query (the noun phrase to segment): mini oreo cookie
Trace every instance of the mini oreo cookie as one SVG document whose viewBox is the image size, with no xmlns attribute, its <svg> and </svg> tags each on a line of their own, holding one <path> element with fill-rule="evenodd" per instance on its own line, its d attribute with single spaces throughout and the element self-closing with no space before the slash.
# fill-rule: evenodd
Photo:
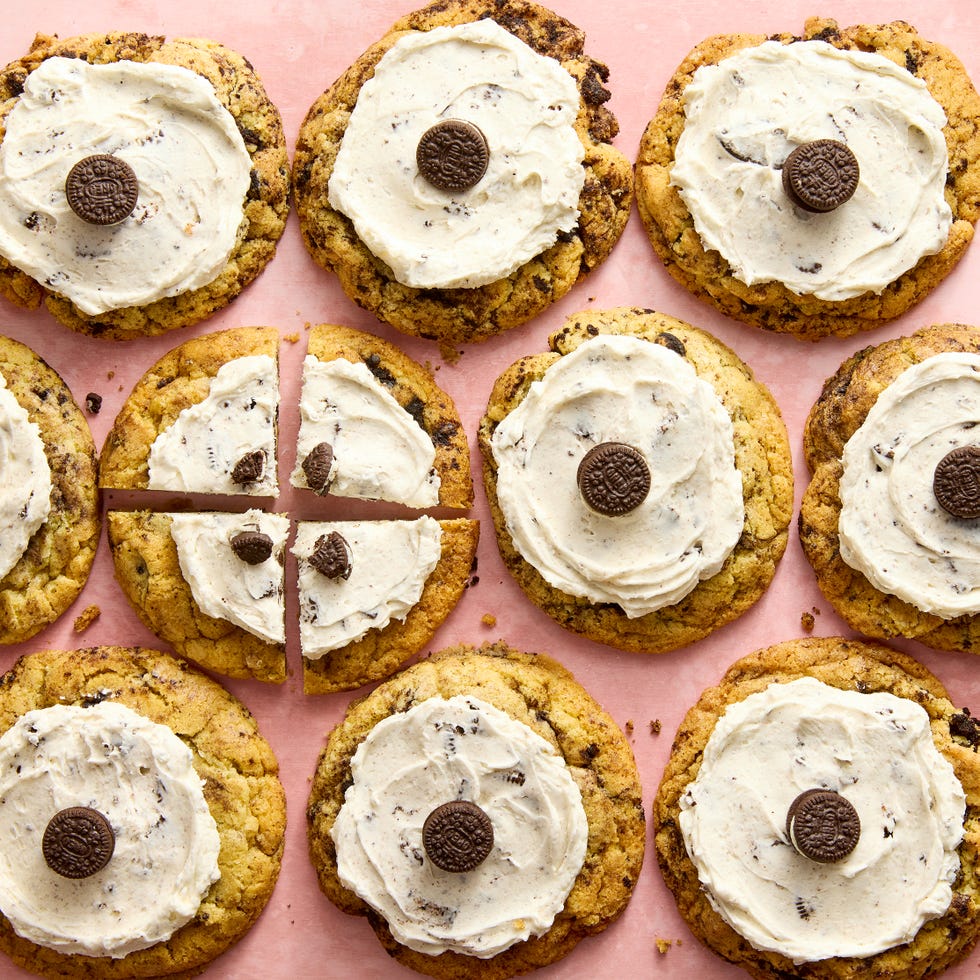
<svg viewBox="0 0 980 980">
<path fill-rule="evenodd" d="M 817 213 L 830 212 L 841 206 L 852 197 L 858 185 L 860 174 L 859 164 L 853 153 L 844 143 L 829 139 L 820 139 L 803 144 L 795 148 L 785 160 L 782 171 L 782 179 L 784 190 L 794 203 L 805 210 Z"/>
<path fill-rule="evenodd" d="M 338 531 L 332 531 L 327 535 L 322 535 L 317 539 L 314 550 L 308 559 L 311 566 L 317 571 L 330 579 L 341 578 L 345 580 L 349 578 L 352 571 L 351 558 L 349 544 Z"/>
<path fill-rule="evenodd" d="M 255 450 L 246 454 L 239 459 L 232 470 L 231 478 L 234 483 L 242 485 L 260 480 L 264 474 L 266 462 L 265 452 L 261 450 Z"/>
<path fill-rule="evenodd" d="M 951 451 L 942 458 L 936 467 L 933 484 L 934 493 L 940 506 L 952 516 L 963 519 L 974 520 L 980 517 L 980 446 L 972 445 L 957 448 Z"/>
<path fill-rule="evenodd" d="M 325 441 L 317 444 L 303 460 L 302 467 L 309 488 L 319 495 L 327 494 L 330 483 L 330 471 L 333 459 L 333 451 L 331 445 Z"/>
<path fill-rule="evenodd" d="M 267 560 L 273 552 L 273 542 L 271 537 L 263 532 L 253 531 L 243 531 L 236 534 L 231 538 L 230 545 L 236 556 L 249 565 L 257 565 Z"/>
<path fill-rule="evenodd" d="M 66 180 L 65 189 L 68 202 L 75 214 L 86 223 L 101 226 L 117 224 L 126 219 L 133 211 L 136 205 L 139 191 L 137 178 L 131 167 L 124 160 L 109 154 L 94 154 L 86 157 L 76 163 L 70 170 Z"/>
<path fill-rule="evenodd" d="M 803 856 L 820 863 L 833 863 L 844 859 L 853 851 L 858 842 L 860 834 L 860 819 L 853 805 L 840 794 L 830 790 L 812 789 L 799 794 L 789 807 L 786 820 L 786 833 L 794 848 Z"/>
<path fill-rule="evenodd" d="M 590 508 L 605 516 L 616 516 L 624 514 L 638 507 L 646 497 L 651 485 L 651 476 L 646 462 L 639 450 L 621 443 L 607 442 L 594 446 L 581 460 L 577 473 L 578 486 L 584 500 Z"/>
<path fill-rule="evenodd" d="M 478 183 L 486 172 L 489 160 L 489 149 L 485 136 L 477 126 L 462 119 L 446 119 L 432 126 L 420 138 L 417 149 L 416 160 L 419 171 L 428 182 L 439 189 L 447 191 L 460 191 L 468 189 Z"/>
<path fill-rule="evenodd" d="M 486 813 L 478 806 L 470 801 L 454 800 L 436 807 L 424 821 L 422 832 L 423 845 L 427 856 L 436 866 L 445 871 L 455 873 L 463 873 L 476 869 L 489 855 L 494 845 L 494 835 L 492 823 Z"/>
<path fill-rule="evenodd" d="M 108 863 L 114 851 L 115 837 L 108 820 L 99 812 L 88 807 L 77 806 L 64 809 L 55 814 L 48 823 L 42 838 L 42 852 L 46 863 L 55 872 L 65 878 L 78 879 L 90 877 L 103 869 Z"/>
</svg>

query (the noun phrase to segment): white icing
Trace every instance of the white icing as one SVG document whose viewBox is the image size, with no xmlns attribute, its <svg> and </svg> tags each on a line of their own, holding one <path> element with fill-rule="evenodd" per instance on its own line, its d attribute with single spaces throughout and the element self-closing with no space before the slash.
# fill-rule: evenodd
<svg viewBox="0 0 980 980">
<path fill-rule="evenodd" d="M 90 315 L 125 307 L 140 306 L 206 285 L 222 271 L 239 237 L 252 163 L 232 115 L 220 103 L 211 84 L 199 74 L 177 66 L 122 60 L 113 64 L 89 65 L 83 59 L 47 58 L 28 77 L 22 94 L 6 119 L 6 130 L 0 149 L 0 255 Z M 86 223 L 71 210 L 65 194 L 65 179 L 75 163 L 92 154 L 113 154 L 133 167 L 140 189 L 135 211 L 119 225 L 99 226 Z"/>
<path fill-rule="evenodd" d="M 705 579 L 715 574 L 738 542 L 744 521 L 742 478 L 735 466 L 732 422 L 712 386 L 699 378 L 690 363 L 665 347 L 635 337 L 599 335 L 559 359 L 530 388 L 522 402 L 496 427 L 491 444 L 497 468 L 497 497 L 516 550 L 554 587 L 571 595 L 618 604 L 629 617 L 637 617 L 679 601 Z M 651 488 L 642 504 L 626 514 L 607 517 L 592 510 L 582 498 L 575 479 L 579 463 L 591 447 L 608 441 L 628 444 L 641 452 L 651 473 Z"/>
<path fill-rule="evenodd" d="M 329 203 L 352 220 L 358 235 L 373 253 L 389 265 L 397 281 L 412 287 L 475 287 L 501 279 L 554 244 L 559 232 L 573 230 L 578 221 L 578 202 L 584 182 L 583 148 L 574 128 L 580 100 L 574 79 L 556 60 L 538 54 L 489 18 L 471 23 L 406 34 L 380 59 L 372 78 L 364 83 L 348 122 L 329 183 Z M 416 151 L 420 138 L 432 126 L 445 119 L 460 119 L 478 126 L 489 147 L 488 171 L 476 185 L 458 193 L 437 189 L 418 173 Z"/>
<path fill-rule="evenodd" d="M 952 898 L 951 884 L 959 870 L 958 846 L 963 836 L 965 796 L 951 765 L 933 745 L 928 714 L 917 703 L 882 692 L 866 694 L 835 689 L 812 678 L 774 685 L 728 707 L 707 741 L 698 774 L 681 799 L 680 825 L 688 852 L 714 909 L 757 949 L 779 952 L 799 963 L 835 957 L 865 957 L 912 940 L 923 923 L 944 913 Z M 786 813 L 797 795 L 814 787 L 837 791 L 854 806 L 862 826 L 856 849 L 837 863 L 820 863 L 802 856 L 788 841 L 785 830 Z"/>
<path fill-rule="evenodd" d="M 351 763 L 353 781 L 331 832 L 337 848 L 338 875 L 343 884 L 383 915 L 398 942 L 432 956 L 448 949 L 485 959 L 527 938 L 545 933 L 563 906 L 585 858 L 588 824 L 578 788 L 560 754 L 536 732 L 484 701 L 459 695 L 451 699 L 433 698 L 379 721 L 358 748 Z M 460 798 L 474 803 L 486 813 L 493 825 L 494 845 L 490 855 L 473 871 L 458 874 L 441 870 L 426 857 L 420 833 L 426 816 L 441 803 Z"/>
<path fill-rule="evenodd" d="M 705 248 L 719 251 L 736 277 L 748 285 L 778 280 L 795 293 L 836 301 L 883 289 L 925 256 L 939 251 L 946 242 L 953 217 L 944 197 L 947 168 L 944 112 L 920 79 L 881 55 L 838 49 L 820 40 L 785 44 L 772 41 L 740 51 L 717 64 L 700 66 L 684 94 L 685 126 L 676 148 L 670 183 L 679 188 Z M 783 190 L 781 170 L 786 157 L 797 146 L 820 138 L 844 142 L 858 159 L 861 180 L 851 200 L 831 212 L 817 215 L 794 207 Z"/>
<path fill-rule="evenodd" d="M 192 752 L 168 727 L 152 722 L 119 703 L 104 701 L 87 708 L 59 705 L 26 713 L 0 737 L 0 907 L 18 935 L 64 954 L 120 957 L 166 940 L 194 916 L 212 883 L 218 879 L 219 834 L 203 796 L 203 782 L 194 769 Z M 91 807 L 107 818 L 115 836 L 114 852 L 105 868 L 86 878 L 69 880 L 47 867 L 40 844 L 47 824 L 56 813 L 73 806 Z"/>
</svg>

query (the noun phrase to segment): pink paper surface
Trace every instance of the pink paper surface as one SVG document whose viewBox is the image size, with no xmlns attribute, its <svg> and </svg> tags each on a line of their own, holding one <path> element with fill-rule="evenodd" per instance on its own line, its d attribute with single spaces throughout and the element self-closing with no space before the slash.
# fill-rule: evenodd
<svg viewBox="0 0 980 980">
<path fill-rule="evenodd" d="M 102 413 L 89 418 L 98 447 L 136 379 L 164 353 L 190 336 L 242 325 L 272 325 L 299 341 L 282 343 L 281 482 L 288 481 L 297 416 L 296 397 L 308 323 L 335 322 L 375 332 L 435 368 L 437 380 L 456 400 L 470 439 L 478 497 L 471 515 L 482 521 L 478 575 L 430 647 L 495 640 L 557 656 L 630 734 L 649 810 L 677 724 L 703 688 L 716 682 L 730 662 L 765 645 L 802 636 L 801 613 L 815 612 L 815 635 L 853 635 L 819 593 L 794 531 L 771 588 L 747 615 L 700 643 L 667 655 L 643 656 L 616 651 L 566 633 L 525 598 L 500 562 L 481 483 L 475 432 L 494 378 L 520 355 L 546 350 L 546 336 L 576 311 L 624 305 L 649 306 L 706 328 L 732 347 L 771 389 L 786 420 L 794 452 L 797 505 L 808 478 L 802 455 L 802 424 L 826 377 L 854 350 L 938 322 L 980 323 L 977 304 L 980 251 L 976 245 L 934 294 L 898 321 L 858 337 L 807 344 L 738 324 L 698 302 L 670 278 L 654 256 L 635 211 L 609 261 L 537 320 L 444 362 L 436 345 L 403 336 L 350 303 L 333 277 L 310 261 L 291 216 L 276 259 L 229 308 L 194 328 L 151 339 L 114 344 L 73 334 L 45 313 L 0 306 L 0 332 L 28 344 L 62 374 L 81 404 L 89 391 L 103 395 Z M 38 0 L 8 6 L 0 39 L 0 64 L 21 56 L 37 31 L 66 37 L 85 32 L 123 29 L 216 39 L 248 56 L 282 114 L 290 153 L 306 110 L 316 97 L 399 15 L 414 8 L 411 0 L 279 0 L 275 3 L 126 0 Z M 307 856 L 305 810 L 310 778 L 326 736 L 356 694 L 308 698 L 302 693 L 294 596 L 287 604 L 289 677 L 283 686 L 224 681 L 251 709 L 279 759 L 288 801 L 288 832 L 281 877 L 269 905 L 249 934 L 206 972 L 211 977 L 357 977 L 365 980 L 413 975 L 387 958 L 364 919 L 342 915 L 320 894 Z M 682 0 L 663 6 L 643 0 L 562 0 L 556 9 L 586 31 L 588 53 L 610 65 L 611 107 L 621 123 L 615 145 L 631 159 L 673 69 L 696 42 L 713 33 L 800 31 L 805 17 L 817 13 L 845 24 L 905 19 L 958 53 L 973 78 L 980 79 L 980 15 L 967 0 L 926 5 L 884 0 L 723 4 Z M 679 978 L 745 976 L 700 946 L 682 922 L 662 881 L 649 839 L 646 863 L 629 909 L 604 934 L 583 942 L 566 960 L 537 974 L 541 979 L 657 976 Z M 166 647 L 140 624 L 115 583 L 109 549 L 103 539 L 90 580 L 71 611 L 25 645 L 0 650 L 0 668 L 29 651 L 107 644 Z M 941 653 L 907 642 L 901 645 L 939 675 L 957 704 L 980 710 L 980 661 L 968 654 Z M 381 516 L 376 509 L 307 499 L 285 488 L 274 509 L 297 517 Z M 73 619 L 90 603 L 100 606 L 101 617 L 81 635 L 72 631 Z M 976 976 L 979 954 L 947 973 L 948 977 Z M 0 964 L 0 977 L 26 975 Z M 658 939 L 673 943 L 665 953 L 657 950 Z M 487 613 L 497 618 L 492 628 L 481 621 Z"/>
</svg>

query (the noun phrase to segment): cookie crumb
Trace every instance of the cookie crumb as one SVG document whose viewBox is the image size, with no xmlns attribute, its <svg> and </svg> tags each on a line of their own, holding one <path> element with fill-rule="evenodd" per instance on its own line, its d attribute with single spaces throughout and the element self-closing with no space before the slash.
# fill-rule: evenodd
<svg viewBox="0 0 980 980">
<path fill-rule="evenodd" d="M 801 615 L 801 626 L 804 631 L 808 633 L 813 631 L 815 624 L 815 619 L 812 613 L 804 611 Z"/>
<path fill-rule="evenodd" d="M 625 724 L 624 728 L 625 732 L 628 737 L 632 737 L 634 730 L 634 723 L 632 719 L 628 719 Z"/>
<path fill-rule="evenodd" d="M 657 949 L 660 954 L 665 954 L 674 943 L 670 940 L 661 938 L 657 938 L 655 942 Z"/>
<path fill-rule="evenodd" d="M 101 395 L 95 392 L 89 392 L 85 397 L 85 406 L 87 411 L 93 415 L 97 415 L 101 409 L 103 400 Z"/>
<path fill-rule="evenodd" d="M 497 620 L 496 616 L 490 613 L 485 613 L 481 618 L 481 623 L 488 627 L 492 627 L 496 626 Z"/>
<path fill-rule="evenodd" d="M 107 372 L 107 380 L 112 380 L 115 376 L 115 370 L 111 370 Z"/>
<path fill-rule="evenodd" d="M 662 725 L 659 719 L 649 721 L 649 726 L 651 735 L 657 735 L 661 733 Z"/>
<path fill-rule="evenodd" d="M 449 364 L 456 365 L 462 356 L 462 351 L 457 349 L 449 344 L 444 342 L 439 344 L 440 353 L 444 361 Z"/>
<path fill-rule="evenodd" d="M 294 344 L 299 342 L 299 332 L 293 332 L 295 333 L 287 334 L 282 338 L 287 342 Z"/>
<path fill-rule="evenodd" d="M 73 628 L 76 633 L 80 633 L 86 630 L 101 615 L 101 610 L 99 606 L 94 604 L 88 606 L 78 615 L 74 621 Z"/>
</svg>

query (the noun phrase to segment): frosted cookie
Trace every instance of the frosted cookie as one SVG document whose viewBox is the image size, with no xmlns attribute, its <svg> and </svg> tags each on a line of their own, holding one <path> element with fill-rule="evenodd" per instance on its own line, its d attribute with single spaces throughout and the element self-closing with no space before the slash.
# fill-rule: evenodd
<svg viewBox="0 0 980 980">
<path fill-rule="evenodd" d="M 38 34 L 27 55 L 0 71 L 0 292 L 13 302 L 33 309 L 43 300 L 55 318 L 76 331 L 112 340 L 146 336 L 195 323 L 227 305 L 272 259 L 288 213 L 289 170 L 281 120 L 247 59 L 214 41 L 112 32 L 60 39 Z"/>
<path fill-rule="evenodd" d="M 914 980 L 935 975 L 963 958 L 976 943 L 980 929 L 975 872 L 980 838 L 977 745 L 980 733 L 968 709 L 958 710 L 937 678 L 910 657 L 882 646 L 833 638 L 783 642 L 735 662 L 716 687 L 706 689 L 681 723 L 655 801 L 655 842 L 661 870 L 684 919 L 701 942 L 756 978 L 888 976 Z"/>
<path fill-rule="evenodd" d="M 745 612 L 766 590 L 785 547 L 793 503 L 791 456 L 784 424 L 770 393 L 732 351 L 703 331 L 665 315 L 632 307 L 576 314 L 548 340 L 552 352 L 522 357 L 496 380 L 479 433 L 486 488 L 501 554 L 508 568 L 530 599 L 561 625 L 596 641 L 636 652 L 660 653 L 694 642 Z"/>
<path fill-rule="evenodd" d="M 278 379 L 279 332 L 273 327 L 246 327 L 206 334 L 182 343 L 164 356 L 137 382 L 103 444 L 99 474 L 101 487 L 116 489 L 153 489 L 223 494 L 277 496 L 276 440 L 279 394 Z"/>
<path fill-rule="evenodd" d="M 826 383 L 806 422 L 804 446 L 812 478 L 803 498 L 799 522 L 801 543 L 824 595 L 850 625 L 873 638 L 908 637 L 940 649 L 980 650 L 980 566 L 978 562 L 980 479 L 980 330 L 971 326 L 942 324 L 865 349 L 850 357 Z"/>
<path fill-rule="evenodd" d="M 562 666 L 544 655 L 525 654 L 498 643 L 478 649 L 463 646 L 444 650 L 386 681 L 365 698 L 353 703 L 342 722 L 333 730 L 318 763 L 307 810 L 310 853 L 322 890 L 343 912 L 366 916 L 388 953 L 413 970 L 436 977 L 498 980 L 550 964 L 567 955 L 580 940 L 603 930 L 625 909 L 639 874 L 644 854 L 645 826 L 639 778 L 629 744 L 614 722 Z M 368 794 L 374 794 L 373 820 L 363 819 Z M 419 893 L 420 901 L 405 901 L 410 891 Z"/>
<path fill-rule="evenodd" d="M 18 965 L 42 976 L 120 978 L 195 975 L 244 935 L 266 905 L 278 877 L 284 841 L 285 802 L 276 759 L 245 706 L 214 681 L 167 654 L 138 648 L 100 647 L 69 652 L 49 651 L 20 658 L 0 684 L 0 755 L 2 759 L 0 889 L 0 948 Z M 79 849 L 79 835 L 92 842 L 91 848 Z"/>
<path fill-rule="evenodd" d="M 293 182 L 302 236 L 316 263 L 338 274 L 342 288 L 355 302 L 405 333 L 449 343 L 480 341 L 530 319 L 560 297 L 607 257 L 626 224 L 632 199 L 632 174 L 629 162 L 609 144 L 619 127 L 606 106 L 608 69 L 584 53 L 585 33 L 546 8 L 521 0 L 441 0 L 401 18 L 312 105 L 301 128 L 294 157 Z"/>
<path fill-rule="evenodd" d="M 419 508 L 439 505 L 463 509 L 472 505 L 473 495 L 467 438 L 452 398 L 439 388 L 430 372 L 391 344 L 375 336 L 350 328 L 324 324 L 311 328 L 304 367 L 300 407 L 301 420 L 291 484 L 325 494 L 361 499 L 392 501 Z"/>
<path fill-rule="evenodd" d="M 980 100 L 960 61 L 945 46 L 923 39 L 905 22 L 840 28 L 832 19 L 808 19 L 802 36 L 720 35 L 701 41 L 678 67 L 642 139 L 635 170 L 638 207 L 653 247 L 674 279 L 724 313 L 754 325 L 808 339 L 849 335 L 899 316 L 924 297 L 951 271 L 972 239 L 980 207 Z"/>
<path fill-rule="evenodd" d="M 75 600 L 87 580 L 96 552 L 100 530 L 99 497 L 96 480 L 96 451 L 89 427 L 70 391 L 58 374 L 27 347 L 11 339 L 0 337 L 0 644 L 24 642 L 60 616 Z"/>
<path fill-rule="evenodd" d="M 414 521 L 299 522 L 293 551 L 298 563 L 299 622 L 305 693 L 314 694 L 348 690 L 389 676 L 425 646 L 461 598 L 473 566 L 479 534 L 479 522 L 463 519 L 437 521 L 426 515 Z"/>
<path fill-rule="evenodd" d="M 109 511 L 106 521 L 117 581 L 142 622 L 179 654 L 206 668 L 226 676 L 282 683 L 286 676 L 284 605 L 284 563 L 289 524 L 287 517 L 252 510 L 242 513 L 165 513 Z"/>
</svg>

